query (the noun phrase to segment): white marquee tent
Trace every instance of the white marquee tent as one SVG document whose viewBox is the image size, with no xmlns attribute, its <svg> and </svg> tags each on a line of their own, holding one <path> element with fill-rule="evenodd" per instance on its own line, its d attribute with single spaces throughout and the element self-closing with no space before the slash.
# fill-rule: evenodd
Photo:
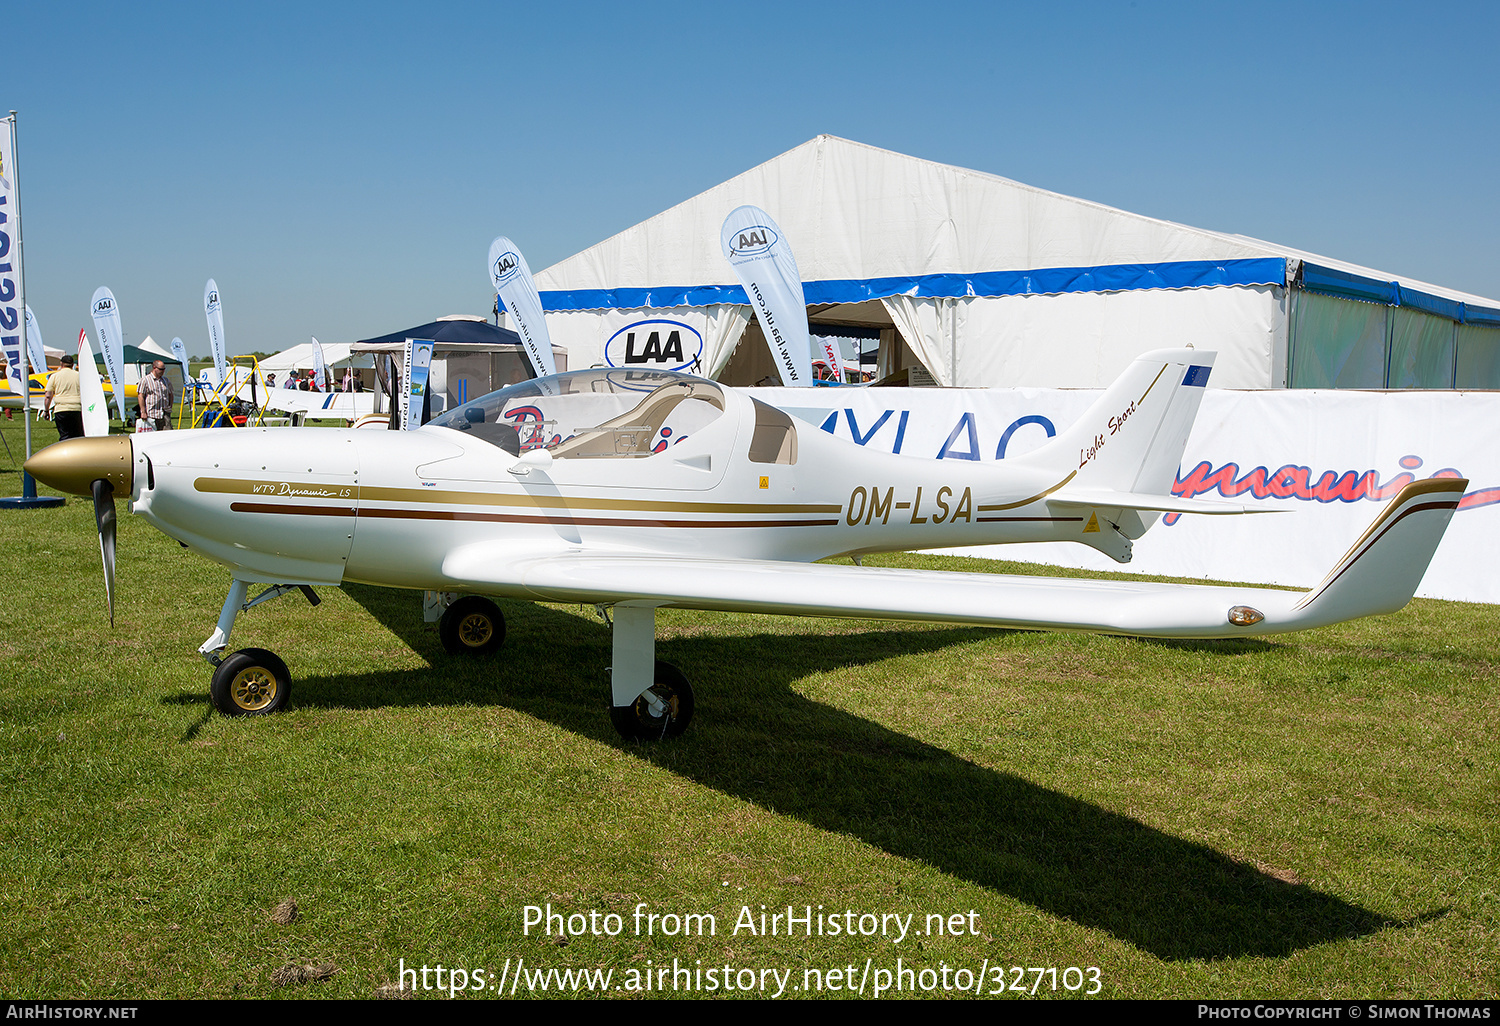
<svg viewBox="0 0 1500 1026">
<path fill-rule="evenodd" d="M 678 332 L 677 345 L 651 348 L 662 360 L 742 384 L 758 380 L 763 342 L 718 241 L 726 213 L 745 202 L 764 207 L 783 229 L 800 266 L 812 321 L 881 339 L 881 375 L 918 363 L 937 384 L 983 386 L 1101 386 L 1143 350 L 1191 343 L 1220 351 L 1213 384 L 1219 387 L 1500 388 L 1500 303 L 1263 241 L 1162 221 L 1020 184 L 991 174 L 943 165 L 829 136 L 820 136 L 541 272 L 537 278 L 553 339 L 571 350 L 576 365 L 621 364 L 630 332 Z M 748 361 L 736 374 L 730 361 Z"/>
<path fill-rule="evenodd" d="M 280 373 L 291 370 L 313 370 L 315 365 L 312 343 L 302 343 L 259 361 L 259 367 L 263 373 Z M 353 356 L 350 343 L 332 343 L 321 345 L 327 367 L 346 364 Z M 368 367 L 372 365 L 370 357 L 362 355 L 354 359 L 354 366 Z"/>
</svg>

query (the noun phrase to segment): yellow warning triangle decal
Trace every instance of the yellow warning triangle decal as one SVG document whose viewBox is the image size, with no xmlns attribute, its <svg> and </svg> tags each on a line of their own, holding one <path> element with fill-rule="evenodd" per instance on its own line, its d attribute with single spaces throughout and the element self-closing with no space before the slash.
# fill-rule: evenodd
<svg viewBox="0 0 1500 1026">
<path fill-rule="evenodd" d="M 1092 512 L 1083 533 L 1099 533 L 1100 530 L 1096 514 Z"/>
</svg>

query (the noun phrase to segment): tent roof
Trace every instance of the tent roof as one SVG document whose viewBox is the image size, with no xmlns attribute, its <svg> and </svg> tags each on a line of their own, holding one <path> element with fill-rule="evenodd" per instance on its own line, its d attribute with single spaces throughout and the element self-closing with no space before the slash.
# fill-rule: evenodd
<svg viewBox="0 0 1500 1026">
<path fill-rule="evenodd" d="M 361 340 L 354 344 L 362 347 L 404 342 L 408 338 L 431 340 L 440 342 L 481 343 L 492 345 L 521 345 L 521 338 L 516 332 L 501 328 L 487 321 L 453 318 L 445 318 L 380 336 Z"/>
<path fill-rule="evenodd" d="M 147 350 L 131 344 L 125 344 L 123 348 L 122 362 L 126 365 L 154 363 L 157 359 L 164 359 L 161 354 Z M 105 361 L 102 352 L 95 352 L 95 363 L 103 367 Z M 165 358 L 166 362 L 175 362 L 175 358 L 168 354 Z"/>
<path fill-rule="evenodd" d="M 305 343 L 290 348 L 258 362 L 260 369 L 264 372 L 280 372 L 293 369 L 310 369 L 314 368 L 313 347 L 311 343 Z M 349 360 L 351 356 L 351 343 L 333 343 L 322 345 L 325 362 L 329 367 Z"/>
<path fill-rule="evenodd" d="M 170 351 L 154 340 L 153 336 L 147 335 L 139 345 L 140 350 L 156 354 L 156 358 L 162 359 L 168 363 L 176 362 L 176 358 Z"/>
<path fill-rule="evenodd" d="M 1454 302 L 1500 307 L 1498 302 L 1258 240 L 1164 221 L 1032 187 L 991 174 L 928 161 L 823 134 L 540 272 L 536 277 L 546 309 L 663 307 L 747 301 L 720 249 L 720 229 L 727 213 L 748 202 L 768 211 L 790 241 L 810 303 L 859 301 L 897 294 L 942 296 L 1032 294 L 1229 284 L 1284 284 L 1302 261 L 1382 284 L 1395 283 Z"/>
</svg>

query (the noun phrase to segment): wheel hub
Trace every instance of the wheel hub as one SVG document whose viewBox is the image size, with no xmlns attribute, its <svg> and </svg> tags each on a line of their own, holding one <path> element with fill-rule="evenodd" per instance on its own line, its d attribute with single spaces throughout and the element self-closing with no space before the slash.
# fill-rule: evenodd
<svg viewBox="0 0 1500 1026">
<path fill-rule="evenodd" d="M 494 633 L 494 628 L 489 618 L 481 614 L 475 613 L 463 618 L 459 625 L 459 635 L 465 645 L 472 647 L 481 647 L 489 642 Z"/>
<path fill-rule="evenodd" d="M 231 684 L 231 695 L 236 705 L 248 711 L 257 711 L 270 705 L 275 699 L 278 685 L 274 675 L 264 667 L 250 667 L 238 673 Z"/>
</svg>

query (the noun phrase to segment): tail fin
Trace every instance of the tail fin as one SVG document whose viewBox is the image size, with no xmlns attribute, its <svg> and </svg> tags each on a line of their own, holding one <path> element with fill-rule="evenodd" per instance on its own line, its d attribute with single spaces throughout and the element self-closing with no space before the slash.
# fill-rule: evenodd
<svg viewBox="0 0 1500 1026">
<path fill-rule="evenodd" d="M 1403 607 L 1416 591 L 1469 482 L 1461 478 L 1437 478 L 1408 483 L 1384 508 L 1366 531 L 1332 569 L 1319 586 L 1300 600 L 1295 608 L 1304 615 L 1297 628 L 1337 622 L 1358 617 L 1392 612 Z"/>
<path fill-rule="evenodd" d="M 1083 416 L 1049 444 L 1016 460 L 1020 464 L 1073 473 L 1067 488 L 1090 491 L 1169 495 L 1215 358 L 1215 352 L 1187 349 L 1148 352 L 1135 360 Z"/>
<path fill-rule="evenodd" d="M 1183 499 L 1171 495 L 1185 445 L 1195 419 L 1216 354 L 1210 351 L 1175 349 L 1150 352 L 1137 358 L 1088 411 L 1051 443 L 1018 459 L 1019 464 L 1063 478 L 1063 485 L 1048 497 L 1049 504 L 1094 507 L 1079 540 L 1122 563 L 1130 562 L 1133 540 L 1142 537 L 1163 510 L 1240 513 L 1245 508 Z"/>
</svg>

